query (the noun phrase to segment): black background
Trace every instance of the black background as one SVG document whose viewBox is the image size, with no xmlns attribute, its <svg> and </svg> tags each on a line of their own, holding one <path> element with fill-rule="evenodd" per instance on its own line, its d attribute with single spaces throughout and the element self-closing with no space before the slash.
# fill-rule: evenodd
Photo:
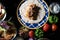
<svg viewBox="0 0 60 40">
<path fill-rule="evenodd" d="M 11 22 L 12 22 L 16 25 L 17 31 L 21 25 L 18 21 L 17 18 L 16 14 L 17 8 L 21 0 L 0 0 L 0 4 L 1 2 L 5 7 L 7 14 L 7 16 L 5 20 L 6 21 L 11 17 L 12 17 Z M 60 40 L 60 21 L 56 24 L 58 25 L 58 30 L 55 32 L 49 32 L 45 33 L 44 37 L 49 38 L 51 40 Z M 45 0 L 48 5 L 49 6 L 52 2 L 56 2 L 60 4 L 60 1 L 58 0 Z M 60 14 L 57 14 L 58 17 L 60 17 Z M 60 18 L 58 19 L 60 20 Z"/>
</svg>

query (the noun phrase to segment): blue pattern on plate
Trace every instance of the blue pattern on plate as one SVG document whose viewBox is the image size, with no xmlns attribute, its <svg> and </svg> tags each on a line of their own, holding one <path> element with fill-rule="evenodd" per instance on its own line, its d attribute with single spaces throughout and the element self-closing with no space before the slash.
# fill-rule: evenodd
<svg viewBox="0 0 60 40">
<path fill-rule="evenodd" d="M 47 13 L 49 11 L 45 8 L 44 8 Z"/>
<path fill-rule="evenodd" d="M 30 27 L 28 28 L 35 28 L 33 24 L 28 26 Z"/>
<path fill-rule="evenodd" d="M 27 26 L 31 25 L 29 24 L 31 23 L 26 23 Z"/>
<path fill-rule="evenodd" d="M 18 15 L 21 19 L 21 16 L 19 10 L 18 11 Z"/>
<path fill-rule="evenodd" d="M 36 27 L 39 25 L 36 23 L 33 24 L 35 28 Z"/>
<path fill-rule="evenodd" d="M 38 0 L 41 1 L 42 3 L 42 0 Z"/>
<path fill-rule="evenodd" d="M 48 17 L 48 12 L 46 12 L 46 16 Z"/>
<path fill-rule="evenodd" d="M 45 23 L 43 22 L 41 22 L 40 25 L 41 26 Z"/>
<path fill-rule="evenodd" d="M 21 20 L 20 21 L 23 25 L 29 27 L 30 28 L 34 28 L 41 27 L 47 20 L 48 14 L 49 16 L 48 12 L 48 8 L 46 4 L 47 3 L 45 3 L 41 0 L 38 1 L 43 5 L 46 15 L 45 13 L 45 15 L 43 19 L 44 20 L 42 20 L 38 23 L 32 23 L 34 24 L 28 23 L 26 23 L 22 18 L 18 9 L 18 16 Z"/>
<path fill-rule="evenodd" d="M 43 6 L 46 8 L 47 8 L 46 3 L 43 2 Z"/>
</svg>

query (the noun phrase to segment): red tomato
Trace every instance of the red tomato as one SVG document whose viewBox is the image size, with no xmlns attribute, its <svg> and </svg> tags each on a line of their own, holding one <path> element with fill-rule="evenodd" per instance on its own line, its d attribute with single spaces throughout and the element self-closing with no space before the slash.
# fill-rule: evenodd
<svg viewBox="0 0 60 40">
<path fill-rule="evenodd" d="M 52 24 L 52 31 L 56 31 L 57 29 L 57 25 L 56 24 Z"/>
<path fill-rule="evenodd" d="M 34 35 L 34 33 L 31 29 L 31 31 L 29 31 L 29 37 L 31 37 L 31 39 Z"/>
<path fill-rule="evenodd" d="M 47 32 L 50 28 L 50 25 L 46 23 L 43 27 L 43 31 Z"/>
</svg>

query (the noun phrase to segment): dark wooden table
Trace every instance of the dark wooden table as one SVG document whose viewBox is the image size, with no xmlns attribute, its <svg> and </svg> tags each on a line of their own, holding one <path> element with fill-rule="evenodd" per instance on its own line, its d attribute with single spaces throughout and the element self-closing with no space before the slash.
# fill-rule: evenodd
<svg viewBox="0 0 60 40">
<path fill-rule="evenodd" d="M 20 28 L 21 24 L 18 22 L 16 14 L 17 9 L 18 5 L 19 4 L 21 0 L 0 0 L 0 1 L 5 7 L 7 14 L 7 16 L 5 20 L 6 21 L 11 17 L 12 17 L 11 22 L 13 22 L 15 25 L 17 29 L 17 33 L 19 28 Z M 59 18 L 59 22 L 57 23 L 58 27 L 58 30 L 55 32 L 50 32 L 44 33 L 44 37 L 49 38 L 51 40 L 60 40 L 60 14 L 57 14 L 57 15 Z M 47 3 L 49 7 L 50 3 L 55 2 L 59 3 L 60 5 L 60 1 L 58 0 L 45 0 Z M 18 34 L 17 35 L 18 37 Z"/>
</svg>

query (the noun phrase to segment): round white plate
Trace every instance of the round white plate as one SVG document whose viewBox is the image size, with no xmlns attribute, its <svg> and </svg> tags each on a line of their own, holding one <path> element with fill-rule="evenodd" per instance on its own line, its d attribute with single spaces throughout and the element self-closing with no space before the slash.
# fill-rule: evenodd
<svg viewBox="0 0 60 40">
<path fill-rule="evenodd" d="M 35 23 L 30 23 L 25 21 L 21 15 L 21 11 L 20 8 L 22 4 L 19 4 L 18 8 L 17 9 L 17 17 L 19 22 L 24 26 L 30 29 L 34 29 L 42 27 L 47 21 L 49 16 L 49 10 L 47 5 L 45 1 L 41 0 L 37 0 L 43 7 L 43 9 L 44 11 L 41 12 L 44 12 L 45 11 L 45 14 L 44 13 L 40 14 L 45 16 L 40 16 L 42 17 L 40 21 Z M 27 2 L 27 0 L 23 0 L 25 1 L 23 3 Z M 29 0 L 29 1 L 30 1 L 31 0 Z M 24 7 L 24 6 L 23 5 L 23 7 Z"/>
</svg>

